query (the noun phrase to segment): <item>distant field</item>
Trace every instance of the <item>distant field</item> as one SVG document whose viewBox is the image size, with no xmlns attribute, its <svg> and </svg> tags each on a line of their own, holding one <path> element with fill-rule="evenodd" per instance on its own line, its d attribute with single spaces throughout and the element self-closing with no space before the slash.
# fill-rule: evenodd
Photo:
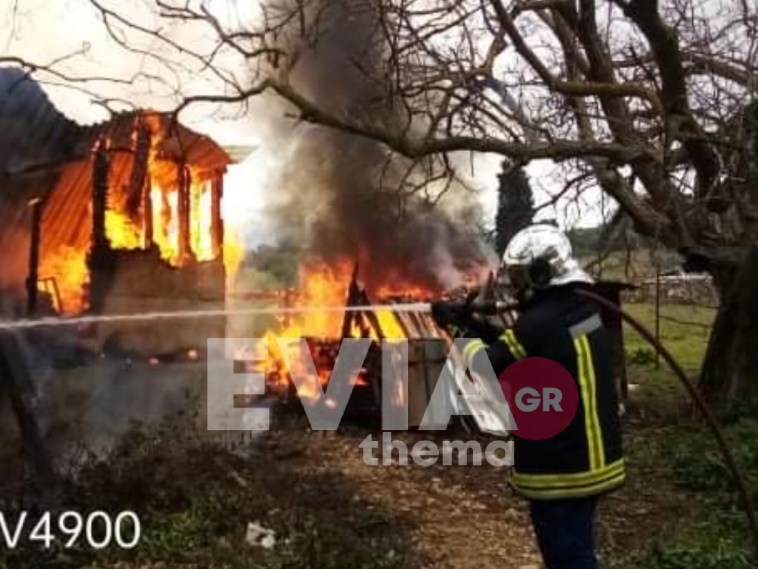
<svg viewBox="0 0 758 569">
<path fill-rule="evenodd" d="M 688 372 L 695 373 L 699 371 L 705 352 L 712 323 L 716 313 L 713 309 L 687 305 L 665 304 L 661 306 L 661 317 L 660 328 L 662 341 L 672 354 Z M 623 308 L 653 332 L 655 329 L 655 306 L 650 303 L 626 303 Z M 624 334 L 626 352 L 628 357 L 632 357 L 641 350 L 653 351 L 652 347 L 629 326 L 625 325 Z"/>
<path fill-rule="evenodd" d="M 679 266 L 679 259 L 676 254 L 669 252 L 660 252 L 656 254 L 645 248 L 640 248 L 629 252 L 621 251 L 614 251 L 604 258 L 600 264 L 596 263 L 597 255 L 588 255 L 580 257 L 580 261 L 584 266 L 591 264 L 590 269 L 594 276 L 607 280 L 619 280 L 632 283 L 654 277 L 656 262 L 660 265 L 662 271 L 674 269 Z"/>
</svg>

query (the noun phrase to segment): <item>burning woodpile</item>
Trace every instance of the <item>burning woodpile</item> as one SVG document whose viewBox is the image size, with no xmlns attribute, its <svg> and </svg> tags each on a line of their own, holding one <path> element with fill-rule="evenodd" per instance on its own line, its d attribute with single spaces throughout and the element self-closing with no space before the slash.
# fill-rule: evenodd
<svg viewBox="0 0 758 569">
<path fill-rule="evenodd" d="M 367 338 L 371 340 L 367 354 L 355 376 L 351 398 L 346 413 L 362 419 L 379 417 L 382 398 L 382 371 L 384 342 L 407 341 L 409 351 L 408 392 L 395 394 L 397 404 L 409 405 L 411 424 L 418 424 L 444 365 L 449 339 L 436 325 L 428 312 L 396 311 L 378 307 L 396 303 L 429 302 L 441 294 L 425 287 L 387 284 L 375 287 L 377 295 L 370 295 L 368 288 L 360 280 L 359 264 L 346 261 L 333 266 L 317 263 L 306 264 L 301 269 L 302 290 L 298 293 L 277 294 L 287 308 L 297 307 L 309 310 L 293 315 L 285 314 L 279 318 L 280 329 L 266 331 L 267 353 L 256 355 L 252 370 L 266 374 L 266 394 L 273 394 L 288 404 L 304 398 L 312 400 L 320 398 L 327 388 L 344 338 Z M 293 379 L 296 375 L 301 383 L 296 389 Z M 350 308 L 342 311 L 334 309 L 340 307 Z M 406 373 L 399 368 L 397 373 Z"/>
</svg>

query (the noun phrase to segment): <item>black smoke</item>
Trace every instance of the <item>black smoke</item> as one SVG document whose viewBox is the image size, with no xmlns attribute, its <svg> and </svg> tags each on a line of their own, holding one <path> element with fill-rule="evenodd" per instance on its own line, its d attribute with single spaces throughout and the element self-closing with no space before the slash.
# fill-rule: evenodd
<svg viewBox="0 0 758 569">
<path fill-rule="evenodd" d="M 348 258 L 360 262 L 360 278 L 369 288 L 398 282 L 423 284 L 436 290 L 458 285 L 463 276 L 486 263 L 487 253 L 480 239 L 478 224 L 480 214 L 477 194 L 455 182 L 436 205 L 422 196 L 423 191 L 411 192 L 402 182 L 411 162 L 391 154 L 387 147 L 374 141 L 310 124 L 306 121 L 287 124 L 288 136 L 296 136 L 276 184 L 276 192 L 268 205 L 268 215 L 281 235 L 302 244 L 305 258 L 316 258 L 329 262 Z M 402 115 L 385 79 L 390 70 L 386 63 L 387 50 L 377 34 L 377 20 L 368 3 L 361 0 L 344 1 L 322 0 L 314 10 L 320 9 L 320 34 L 316 43 L 303 50 L 292 81 L 300 92 L 331 112 L 345 114 L 359 120 L 381 122 L 385 125 L 400 124 Z M 419 183 L 424 175 L 431 177 L 434 171 L 421 175 L 418 168 L 407 182 Z"/>
</svg>

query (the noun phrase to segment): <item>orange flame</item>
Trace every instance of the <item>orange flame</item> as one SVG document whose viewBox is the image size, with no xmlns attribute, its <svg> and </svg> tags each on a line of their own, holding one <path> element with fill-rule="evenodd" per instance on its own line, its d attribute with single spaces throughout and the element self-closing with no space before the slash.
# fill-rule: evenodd
<svg viewBox="0 0 758 569">
<path fill-rule="evenodd" d="M 244 248 L 238 236 L 230 227 L 226 227 L 224 231 L 223 256 L 227 282 L 227 286 L 231 287 L 234 282 L 240 265 L 244 257 Z"/>
<path fill-rule="evenodd" d="M 190 228 L 190 235 L 191 247 L 197 261 L 206 261 L 213 260 L 214 254 L 212 243 L 212 206 L 211 202 L 212 198 L 212 194 L 209 181 L 191 185 L 190 219 L 191 223 Z"/>
<path fill-rule="evenodd" d="M 325 309 L 303 312 L 278 332 L 268 331 L 265 336 L 269 346 L 267 376 L 275 381 L 280 388 L 290 388 L 290 379 L 293 374 L 307 378 L 305 393 L 301 389 L 300 397 L 317 397 L 319 393 L 318 386 L 324 386 L 328 383 L 334 361 L 330 356 L 319 362 L 318 353 L 319 339 L 327 339 L 333 343 L 341 337 L 345 311 L 326 310 L 326 308 L 345 307 L 348 298 L 349 288 L 353 272 L 353 263 L 346 260 L 329 265 L 322 263 L 307 263 L 301 266 L 299 272 L 299 295 L 292 299 L 289 306 Z M 347 334 L 350 337 L 360 337 L 366 333 L 374 340 L 406 338 L 405 333 L 395 313 L 389 310 L 373 310 L 380 330 L 375 330 L 367 318 L 363 317 L 363 329 L 356 325 L 355 317 Z M 311 346 L 317 371 L 316 377 L 309 375 L 300 366 L 301 359 L 299 338 L 312 338 Z M 419 298 L 427 298 L 431 293 L 422 287 L 414 286 L 401 290 L 404 297 L 415 295 Z M 357 384 L 367 384 L 365 373 L 357 378 Z M 291 352 L 287 358 L 280 352 L 282 348 Z M 297 368 L 287 367 L 288 361 Z M 389 286 L 377 290 L 391 290 Z M 381 297 L 376 297 L 376 302 L 381 302 Z"/>
<path fill-rule="evenodd" d="M 175 264 L 178 260 L 178 193 L 176 189 L 170 190 L 165 190 L 157 184 L 152 185 L 150 195 L 152 206 L 153 241 L 159 248 L 162 258 L 171 264 Z"/>
<path fill-rule="evenodd" d="M 66 314 L 72 314 L 85 308 L 86 296 L 82 285 L 88 281 L 89 275 L 87 264 L 87 254 L 86 250 L 65 246 L 59 246 L 54 253 L 43 256 L 40 261 L 39 272 L 41 282 L 48 278 L 54 278 L 60 296 L 59 300 L 61 305 L 56 308 Z M 45 292 L 52 293 L 45 286 L 38 287 Z"/>
<path fill-rule="evenodd" d="M 178 165 L 157 155 L 163 131 L 159 120 L 148 114 L 147 119 L 152 132 L 151 147 L 148 158 L 149 204 L 141 204 L 137 212 L 130 208 L 127 182 L 135 164 L 133 159 L 124 160 L 124 154 L 115 153 L 118 167 L 113 170 L 108 189 L 108 201 L 105 213 L 105 232 L 111 246 L 118 250 L 142 250 L 156 246 L 163 260 L 176 267 L 187 259 L 179 259 L 179 224 L 178 181 L 175 177 Z M 232 280 L 243 257 L 243 250 L 239 241 L 227 228 L 220 251 L 215 250 L 213 240 L 213 183 L 200 172 L 191 172 L 189 193 L 189 243 L 193 258 L 198 262 L 212 261 L 222 255 L 227 274 Z M 86 261 L 88 250 L 62 246 L 42 251 L 39 270 L 40 279 L 54 279 L 60 296 L 60 309 L 67 314 L 78 312 L 85 308 L 86 294 L 85 287 L 89 280 L 89 273 Z M 148 242 L 145 216 L 149 207 L 151 213 L 152 243 Z M 39 285 L 44 292 L 53 292 L 47 281 Z M 136 130 L 132 137 L 133 142 L 137 141 Z M 110 145 L 110 141 L 104 140 L 106 147 Z"/>
<path fill-rule="evenodd" d="M 128 215 L 121 211 L 108 209 L 105 216 L 106 234 L 112 246 L 117 249 L 137 249 L 142 247 L 143 243 L 143 233 L 129 217 Z"/>
</svg>

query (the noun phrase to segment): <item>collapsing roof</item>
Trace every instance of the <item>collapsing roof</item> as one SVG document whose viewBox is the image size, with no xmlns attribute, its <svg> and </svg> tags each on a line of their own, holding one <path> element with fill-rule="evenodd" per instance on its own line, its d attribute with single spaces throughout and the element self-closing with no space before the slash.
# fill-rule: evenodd
<svg viewBox="0 0 758 569">
<path fill-rule="evenodd" d="M 22 70 L 14 68 L 0 68 L 0 175 L 4 179 L 10 176 L 53 165 L 72 159 L 76 152 L 77 144 L 85 129 L 61 114 L 50 102 L 47 96 L 37 83 L 30 79 Z M 8 192 L 7 188 L 3 186 L 3 193 Z"/>
<path fill-rule="evenodd" d="M 68 162 L 88 158 L 97 140 L 104 137 L 110 139 L 113 150 L 133 150 L 135 125 L 140 119 L 149 122 L 151 130 L 161 133 L 159 153 L 161 159 L 190 163 L 202 170 L 222 169 L 235 161 L 209 137 L 195 132 L 178 123 L 171 114 L 148 110 L 129 111 L 115 114 L 108 120 L 94 125 L 82 126 L 69 119 L 54 107 L 40 86 L 17 68 L 0 68 L 0 177 L 5 178 L 45 168 L 54 168 Z"/>
<path fill-rule="evenodd" d="M 233 161 L 225 151 L 211 139 L 179 124 L 172 115 L 145 109 L 115 114 L 108 121 L 88 126 L 79 125 L 56 110 L 39 85 L 17 68 L 0 68 L 0 249 L 4 270 L 0 276 L 0 288 L 22 290 L 29 271 L 31 203 L 41 203 L 40 268 L 39 279 L 44 281 L 51 271 L 59 281 L 58 286 L 67 286 L 66 279 L 74 279 L 71 285 L 81 287 L 82 272 L 87 272 L 86 261 L 93 235 L 93 189 L 97 166 L 96 154 L 106 164 L 105 183 L 107 237 L 114 249 L 141 249 L 160 248 L 164 260 L 166 247 L 177 247 L 175 234 L 184 224 L 185 234 L 194 231 L 193 237 L 186 236 L 186 253 L 198 260 L 203 260 L 194 248 L 209 245 L 211 226 L 216 232 L 214 248 L 223 237 L 218 219 L 222 175 Z M 207 209 L 201 228 L 199 210 Z"/>
</svg>

